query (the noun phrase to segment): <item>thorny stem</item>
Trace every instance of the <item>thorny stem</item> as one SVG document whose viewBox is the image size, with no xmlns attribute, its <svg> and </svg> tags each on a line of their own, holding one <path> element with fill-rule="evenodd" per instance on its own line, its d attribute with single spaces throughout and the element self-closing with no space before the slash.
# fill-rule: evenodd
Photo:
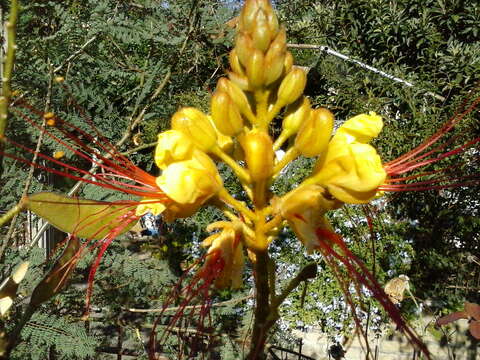
<svg viewBox="0 0 480 360">
<path fill-rule="evenodd" d="M 8 124 L 8 109 L 11 97 L 11 81 L 15 57 L 16 47 L 16 27 L 19 9 L 19 4 L 17 0 L 11 0 L 10 5 L 10 14 L 9 19 L 5 24 L 7 35 L 7 47 L 5 59 L 0 59 L 2 61 L 4 61 L 4 65 L 2 77 L 2 93 L 0 97 L 0 153 L 2 153 L 5 145 L 4 141 L 1 141 L 5 133 L 6 128 Z M 4 158 L 0 154 L 0 177 L 3 171 L 2 163 Z"/>
</svg>

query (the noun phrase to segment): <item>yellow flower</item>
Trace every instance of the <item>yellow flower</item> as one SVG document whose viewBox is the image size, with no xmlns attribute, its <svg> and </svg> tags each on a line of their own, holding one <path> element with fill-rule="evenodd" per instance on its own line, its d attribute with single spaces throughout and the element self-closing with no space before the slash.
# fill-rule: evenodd
<svg viewBox="0 0 480 360">
<path fill-rule="evenodd" d="M 326 211 L 338 208 L 342 205 L 339 201 L 327 199 L 324 195 L 325 191 L 320 185 L 310 184 L 312 185 L 301 186 L 294 190 L 288 193 L 280 199 L 276 199 L 272 204 L 275 212 L 279 214 L 286 219 L 297 236 L 307 249 L 309 253 L 319 247 L 319 241 L 325 240 L 318 234 L 328 232 L 334 233 L 333 229 L 325 216 Z"/>
<path fill-rule="evenodd" d="M 159 188 L 171 199 L 180 204 L 190 204 L 197 203 L 202 204 L 211 197 L 215 195 L 222 187 L 222 180 L 213 161 L 202 151 L 195 149 L 191 159 L 172 163 L 166 167 L 161 176 L 157 178 L 156 182 Z"/>
<path fill-rule="evenodd" d="M 214 163 L 207 154 L 195 147 L 185 134 L 176 130 L 170 130 L 159 135 L 155 156 L 156 164 L 164 171 L 156 180 L 156 185 L 172 202 L 161 203 L 152 198 L 144 198 L 135 213 L 139 216 L 151 211 L 155 216 L 162 213 L 167 221 L 190 216 L 194 213 L 209 199 L 217 194 L 224 185 Z"/>
<path fill-rule="evenodd" d="M 242 283 L 242 276 L 244 264 L 244 259 L 243 246 L 241 241 L 241 224 L 238 225 L 231 222 L 221 221 L 210 224 L 207 228 L 208 232 L 218 229 L 222 229 L 221 232 L 214 234 L 210 236 L 202 242 L 202 246 L 209 247 L 205 266 L 207 267 L 220 257 L 223 262 L 223 268 L 220 273 L 215 282 L 217 288 L 231 287 L 235 289 L 241 287 Z"/>
<path fill-rule="evenodd" d="M 169 165 L 174 162 L 180 161 L 191 158 L 195 147 L 193 143 L 183 132 L 176 130 L 170 130 L 161 133 L 158 135 L 158 139 L 154 157 L 156 163 L 159 168 L 163 170 Z"/>
<path fill-rule="evenodd" d="M 379 134 L 383 124 L 380 116 L 373 113 L 368 115 L 364 114 L 356 116 L 344 123 L 338 130 L 328 145 L 326 155 L 321 157 L 317 162 L 312 180 L 316 183 L 325 187 L 335 198 L 346 203 L 366 203 L 375 197 L 378 187 L 385 182 L 386 175 L 381 160 L 375 149 L 366 143 Z"/>
</svg>

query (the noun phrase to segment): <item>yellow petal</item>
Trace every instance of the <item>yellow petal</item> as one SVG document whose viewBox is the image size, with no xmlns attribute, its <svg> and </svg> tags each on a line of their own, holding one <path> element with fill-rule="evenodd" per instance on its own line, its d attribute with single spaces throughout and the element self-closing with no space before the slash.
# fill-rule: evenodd
<svg viewBox="0 0 480 360">
<path fill-rule="evenodd" d="M 344 143 L 342 147 L 338 142 L 329 146 L 327 158 L 314 178 L 318 184 L 326 187 L 330 192 L 334 196 L 339 200 L 348 203 L 365 203 L 371 200 L 375 195 L 378 187 L 383 184 L 386 178 L 386 173 L 382 165 L 381 160 L 376 151 L 373 147 L 367 144 L 354 143 L 350 144 Z"/>
<path fill-rule="evenodd" d="M 160 189 L 171 199 L 180 204 L 202 204 L 208 199 L 216 194 L 222 186 L 222 182 L 215 165 L 211 159 L 205 153 L 196 150 L 192 159 L 173 163 L 168 166 L 163 172 L 161 176 L 157 178 L 156 182 Z"/>
<path fill-rule="evenodd" d="M 195 148 L 193 143 L 183 132 L 175 130 L 171 130 L 160 133 L 158 136 L 158 140 L 155 152 L 155 161 L 158 167 L 163 170 L 169 165 L 174 162 L 190 159 Z"/>
<path fill-rule="evenodd" d="M 149 212 L 156 216 L 162 213 L 166 208 L 165 204 L 160 203 L 158 199 L 148 198 L 144 198 L 137 207 L 136 212 L 136 216 L 142 216 Z"/>
<path fill-rule="evenodd" d="M 364 143 L 368 143 L 372 138 L 377 137 L 381 130 L 382 130 L 383 124 L 382 118 L 374 112 L 370 112 L 369 114 L 362 114 L 355 116 L 344 123 L 337 131 L 335 136 L 340 135 L 346 135 L 348 143 L 357 142 Z"/>
</svg>

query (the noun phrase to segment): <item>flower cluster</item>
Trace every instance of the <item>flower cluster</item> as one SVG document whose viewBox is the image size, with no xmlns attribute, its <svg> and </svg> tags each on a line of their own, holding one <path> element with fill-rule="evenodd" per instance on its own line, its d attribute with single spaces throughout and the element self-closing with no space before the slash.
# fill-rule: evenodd
<svg viewBox="0 0 480 360">
<path fill-rule="evenodd" d="M 366 203 L 375 197 L 379 186 L 385 182 L 386 174 L 376 150 L 368 142 L 379 134 L 383 125 L 381 118 L 374 113 L 358 115 L 345 122 L 332 137 L 335 116 L 325 108 L 313 109 L 308 98 L 303 95 L 306 79 L 306 71 L 293 65 L 293 57 L 287 49 L 285 29 L 280 26 L 270 3 L 265 0 L 248 0 L 239 18 L 236 44 L 229 57 L 231 68 L 227 78 L 220 78 L 211 100 L 211 115 L 206 114 L 195 108 L 182 108 L 172 116 L 171 129 L 160 134 L 155 152 L 155 162 L 162 172 L 156 180 L 157 187 L 170 199 L 160 203 L 149 197 L 144 198 L 136 211 L 139 216 L 149 212 L 163 215 L 167 221 L 189 216 L 208 203 L 219 207 L 231 221 L 210 225 L 208 230 L 221 229 L 220 233 L 214 234 L 203 243 L 210 247 L 209 254 L 222 257 L 226 268 L 217 282 L 218 286 L 239 286 L 243 264 L 243 246 L 247 248 L 254 262 L 256 252 L 265 250 L 286 221 L 310 252 L 319 247 L 318 228 L 334 232 L 325 216 L 326 212 L 340 207 L 344 203 Z M 280 197 L 272 197 L 269 187 L 274 179 L 286 165 L 299 156 L 317 158 L 313 173 L 294 190 Z M 214 161 L 219 160 L 230 166 L 239 179 L 249 200 L 245 202 L 237 201 L 224 187 Z M 281 134 L 274 140 L 269 132 L 270 124 L 285 107 Z M 273 154 L 293 138 L 283 160 L 277 160 Z"/>
</svg>

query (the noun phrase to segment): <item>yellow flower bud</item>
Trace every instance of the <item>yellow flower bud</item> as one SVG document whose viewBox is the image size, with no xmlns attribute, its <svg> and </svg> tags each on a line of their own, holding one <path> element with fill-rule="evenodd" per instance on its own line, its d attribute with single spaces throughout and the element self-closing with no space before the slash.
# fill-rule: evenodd
<svg viewBox="0 0 480 360">
<path fill-rule="evenodd" d="M 243 66 L 243 65 L 240 64 L 240 61 L 238 57 L 236 49 L 234 49 L 230 51 L 229 58 L 229 62 L 231 67 L 234 72 L 240 75 L 245 75 L 245 70 Z"/>
<path fill-rule="evenodd" d="M 159 134 L 155 151 L 154 158 L 155 162 L 160 169 L 164 170 L 169 165 L 174 162 L 186 160 L 191 158 L 195 147 L 193 143 L 189 138 L 189 137 L 182 132 L 177 130 L 169 130 Z"/>
<path fill-rule="evenodd" d="M 245 154 L 245 158 L 251 177 L 253 181 L 259 181 L 267 179 L 272 175 L 273 171 L 274 156 L 272 140 L 267 133 L 254 128 L 244 136 L 239 139 L 241 142 Z"/>
<path fill-rule="evenodd" d="M 242 90 L 245 91 L 249 91 L 251 90 L 249 82 L 247 77 L 246 76 L 238 75 L 237 73 L 233 72 L 228 72 L 228 76 L 230 80 Z"/>
<path fill-rule="evenodd" d="M 243 130 L 243 120 L 236 106 L 230 98 L 230 97 L 226 92 L 220 91 L 216 91 L 213 95 L 211 101 L 211 107 L 212 119 L 217 129 L 222 133 L 229 136 L 234 136 Z"/>
<path fill-rule="evenodd" d="M 238 57 L 240 64 L 246 67 L 254 49 L 253 42 L 251 38 L 247 33 L 242 32 L 237 35 L 235 47 L 236 52 L 235 52 Z"/>
<path fill-rule="evenodd" d="M 265 84 L 268 85 L 274 82 L 279 79 L 282 74 L 284 70 L 285 54 L 286 44 L 286 40 L 285 29 L 282 28 L 275 39 L 270 46 L 265 57 Z"/>
<path fill-rule="evenodd" d="M 295 140 L 295 147 L 299 150 L 301 154 L 307 157 L 313 157 L 319 155 L 327 148 L 333 128 L 334 118 L 333 114 L 328 110 L 324 108 L 320 108 L 312 111 L 308 119 L 304 122 L 299 131 Z"/>
<path fill-rule="evenodd" d="M 265 69 L 264 64 L 264 56 L 262 52 L 258 49 L 254 49 L 251 53 L 246 66 L 248 80 L 251 87 L 256 88 L 262 86 L 264 82 Z"/>
<path fill-rule="evenodd" d="M 246 0 L 241 12 L 239 22 L 239 27 L 241 31 L 246 31 L 251 32 L 255 24 L 255 17 L 257 12 L 259 8 L 258 4 L 256 0 Z"/>
<path fill-rule="evenodd" d="M 294 59 L 293 60 L 293 56 L 288 50 L 285 55 L 284 66 L 284 73 L 287 74 L 290 72 L 293 67 Z"/>
<path fill-rule="evenodd" d="M 235 103 L 241 113 L 246 115 L 248 117 L 253 117 L 253 115 L 249 101 L 245 94 L 236 84 L 229 80 L 225 78 L 220 78 L 217 84 L 217 89 L 225 92 L 229 95 L 231 100 Z"/>
<path fill-rule="evenodd" d="M 288 105 L 286 109 L 286 113 L 283 120 L 282 127 L 285 132 L 290 136 L 297 133 L 302 124 L 310 117 L 311 109 L 311 105 L 309 99 L 305 97 L 302 97 L 292 104 Z"/>
<path fill-rule="evenodd" d="M 285 105 L 289 104 L 293 102 L 303 93 L 306 83 L 306 75 L 304 71 L 300 68 L 294 67 L 286 76 L 281 83 L 278 92 L 278 101 L 281 105 Z"/>
<path fill-rule="evenodd" d="M 272 37 L 272 34 L 269 27 L 267 17 L 263 9 L 259 9 L 256 14 L 255 19 L 254 26 L 252 30 L 252 34 L 253 46 L 264 53 L 269 48 Z"/>
<path fill-rule="evenodd" d="M 182 108 L 173 115 L 171 125 L 173 130 L 177 130 L 181 131 L 190 138 L 195 145 L 202 151 L 209 152 L 216 144 L 216 134 L 214 129 L 207 117 L 204 113 L 195 108 L 188 107 L 186 108 Z"/>
</svg>

